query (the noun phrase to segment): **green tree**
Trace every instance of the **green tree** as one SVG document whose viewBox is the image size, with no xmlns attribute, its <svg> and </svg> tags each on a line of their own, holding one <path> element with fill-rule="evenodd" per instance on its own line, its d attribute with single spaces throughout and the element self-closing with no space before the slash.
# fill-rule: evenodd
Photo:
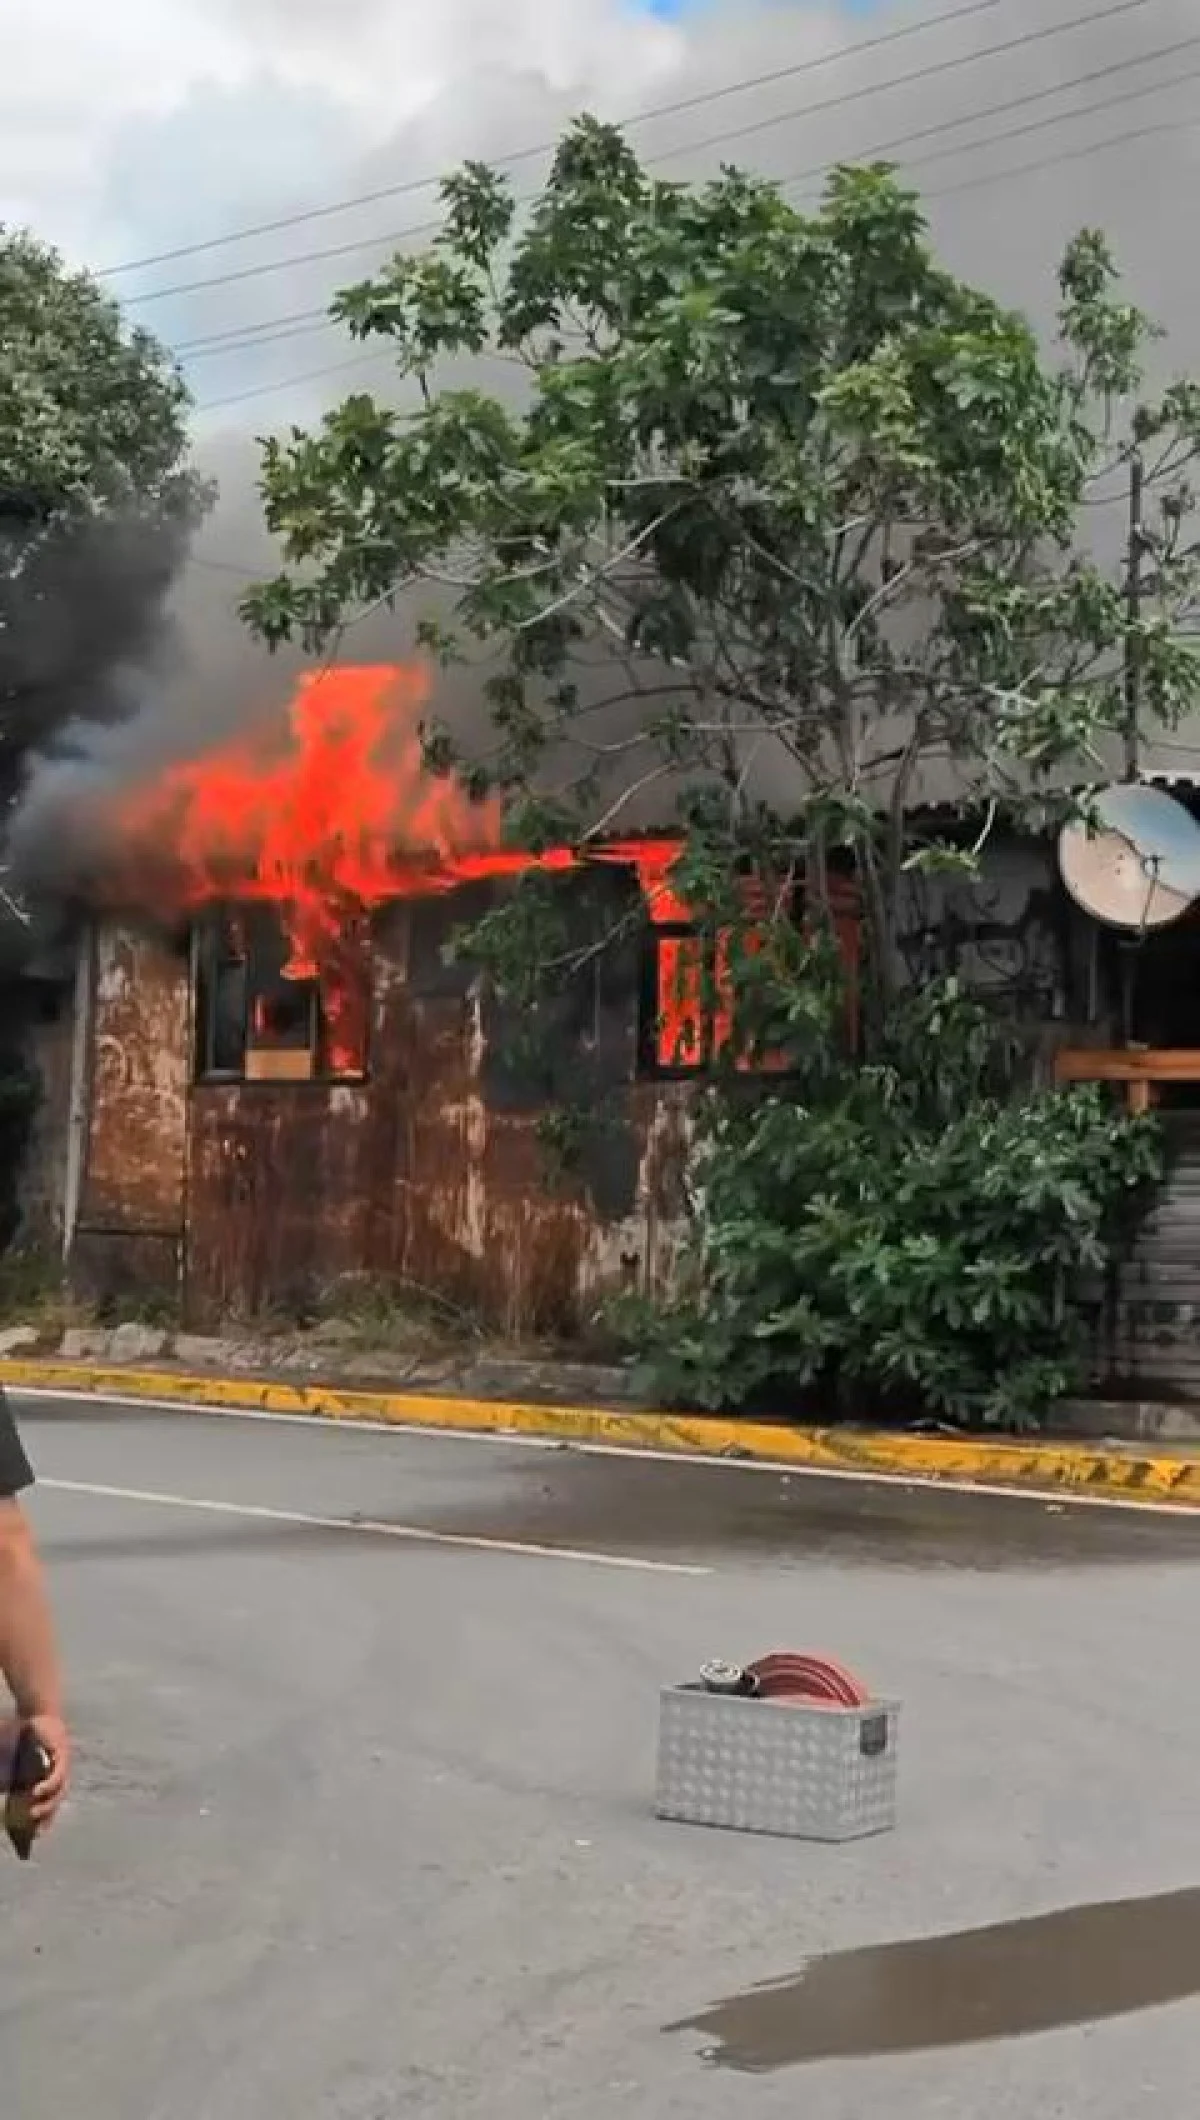
<svg viewBox="0 0 1200 2120">
<path fill-rule="evenodd" d="M 1143 711 L 1169 723 L 1194 696 L 1198 661 L 1183 628 L 1197 584 L 1184 473 L 1200 432 L 1200 390 L 1186 383 L 1132 412 L 1149 325 L 1120 295 L 1104 237 L 1084 232 L 1062 265 L 1059 353 L 1046 359 L 1028 322 L 943 270 L 930 250 L 917 198 L 884 166 L 835 170 L 818 213 L 798 212 L 771 183 L 731 171 L 701 186 L 652 181 L 613 129 L 583 119 L 563 139 L 544 190 L 522 218 L 507 180 L 474 163 L 443 184 L 444 230 L 425 255 L 406 255 L 334 304 L 356 337 L 389 340 L 414 395 L 407 411 L 354 395 L 313 432 L 267 442 L 262 475 L 267 517 L 291 565 L 247 601 L 248 619 L 268 639 L 326 649 L 354 613 L 428 585 L 439 601 L 423 637 L 441 656 L 488 655 L 489 772 L 510 791 L 514 833 L 610 831 L 657 790 L 661 815 L 684 795 L 694 888 L 715 901 L 745 848 L 786 873 L 801 862 L 817 892 L 832 853 L 858 869 L 870 937 L 868 1031 L 879 1036 L 900 971 L 897 943 L 908 867 L 964 857 L 914 843 L 909 814 L 932 766 L 967 798 L 1018 807 L 1069 770 L 1100 778 L 1104 744 L 1124 723 L 1123 666 L 1135 656 Z M 1075 542 L 1083 503 L 1118 486 L 1135 451 L 1143 460 L 1154 567 L 1139 613 L 1131 618 L 1121 575 L 1092 561 Z M 446 365 L 483 356 L 510 391 L 448 383 Z M 433 731 L 431 758 L 448 766 L 452 747 Z"/>
<path fill-rule="evenodd" d="M 74 718 L 97 723 L 122 709 L 116 677 L 150 643 L 160 622 L 164 598 L 207 500 L 207 489 L 187 465 L 186 388 L 166 353 L 142 331 L 126 332 L 117 304 L 87 274 L 69 271 L 54 251 L 27 234 L 0 229 L 0 814 L 14 804 L 30 752 L 48 748 Z M 21 980 L 31 938 L 6 890 L 0 900 L 0 1247 L 8 1243 L 17 1221 L 14 1185 L 37 1095 L 23 1046 L 31 991 Z"/>
<path fill-rule="evenodd" d="M 110 708 L 105 689 L 111 672 L 144 647 L 208 494 L 187 463 L 187 391 L 169 356 L 146 333 L 126 330 L 118 306 L 88 274 L 68 270 L 56 253 L 27 234 L 0 229 L 0 745 L 0 799 L 11 799 L 28 747 L 50 742 L 59 726 L 76 714 L 100 720 Z"/>
<path fill-rule="evenodd" d="M 915 197 L 886 166 L 835 169 L 818 212 L 798 212 L 773 184 L 730 170 L 700 186 L 653 181 L 615 130 L 584 119 L 565 135 L 542 193 L 523 215 L 505 179 L 471 164 L 443 185 L 444 229 L 431 247 L 340 296 L 334 310 L 356 336 L 390 341 L 409 391 L 399 409 L 355 395 L 309 432 L 265 443 L 262 492 L 286 568 L 246 600 L 246 618 L 267 640 L 329 650 L 360 611 L 425 594 L 422 639 L 447 662 L 478 659 L 489 714 L 469 769 L 506 790 L 513 835 L 529 844 L 616 831 L 633 815 L 679 813 L 685 840 L 679 879 L 702 914 L 741 937 L 732 954 L 745 1035 L 790 1051 L 796 1076 L 768 1098 L 719 1082 L 701 1116 L 702 1199 L 685 1274 L 659 1325 L 639 1327 L 669 1388 L 718 1404 L 812 1383 L 824 1401 L 930 1404 L 965 1418 L 1013 1421 L 1039 1412 L 1070 1379 L 1081 1345 L 1070 1325 L 1072 1267 L 1102 1264 L 1156 1159 L 1153 1141 L 1088 1096 L 1022 1103 L 996 1075 L 993 1027 L 959 994 L 906 994 L 902 941 L 914 870 L 973 866 L 980 849 L 924 843 L 916 819 L 931 775 L 989 817 L 1065 806 L 1064 788 L 1111 775 L 1134 701 L 1147 723 L 1172 724 L 1197 696 L 1196 561 L 1188 471 L 1200 440 L 1200 388 L 1187 380 L 1142 398 L 1149 322 L 1123 299 L 1105 237 L 1085 230 L 1061 265 L 1058 345 L 1044 350 L 1029 323 L 938 264 Z M 474 934 L 472 945 L 509 988 L 526 996 L 565 950 L 552 884 L 536 874 Z M 846 1064 L 821 915 L 836 870 L 853 871 L 863 911 L 865 1070 Z M 1120 497 L 1135 468 L 1144 494 L 1140 601 L 1079 534 L 1087 504 Z M 816 915 L 803 937 L 786 913 L 797 876 Z M 738 882 L 748 864 L 773 889 L 746 915 Z M 430 729 L 430 763 L 463 766 L 444 730 Z"/>
</svg>

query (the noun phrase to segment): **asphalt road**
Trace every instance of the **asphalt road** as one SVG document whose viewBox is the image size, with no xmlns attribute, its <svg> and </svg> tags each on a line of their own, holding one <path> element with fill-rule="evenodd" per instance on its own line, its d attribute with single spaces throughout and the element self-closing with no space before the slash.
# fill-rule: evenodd
<svg viewBox="0 0 1200 2120">
<path fill-rule="evenodd" d="M 4 2114 L 16 2120 L 393 2120 L 601 2120 L 621 2100 L 641 2120 L 858 2120 L 876 2108 L 891 2120 L 1174 2119 L 1191 2107 L 1200 2038 L 1200 1892 L 1200 1815 L 1194 1631 L 1200 1572 L 1200 1522 L 476 1442 L 30 1400 L 18 1408 L 42 1482 L 35 1503 L 69 1655 L 81 1749 L 76 1798 L 58 1834 L 25 1870 L 5 1859 L 0 1876 L 0 2032 Z M 829 1849 L 668 1827 L 651 1817 L 657 1688 L 715 1653 L 741 1659 L 781 1645 L 827 1648 L 903 1701 L 901 1825 L 884 1839 Z"/>
</svg>

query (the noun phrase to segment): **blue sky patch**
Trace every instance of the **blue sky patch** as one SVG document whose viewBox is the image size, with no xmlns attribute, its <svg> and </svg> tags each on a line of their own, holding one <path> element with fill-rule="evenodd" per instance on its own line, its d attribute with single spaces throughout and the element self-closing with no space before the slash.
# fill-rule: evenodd
<svg viewBox="0 0 1200 2120">
<path fill-rule="evenodd" d="M 638 0 L 645 11 L 665 19 L 674 19 L 690 14 L 703 12 L 711 0 Z M 853 15 L 864 15 L 873 12 L 878 0 L 839 0 L 844 12 Z M 787 0 L 781 0 L 781 4 L 787 4 Z"/>
</svg>

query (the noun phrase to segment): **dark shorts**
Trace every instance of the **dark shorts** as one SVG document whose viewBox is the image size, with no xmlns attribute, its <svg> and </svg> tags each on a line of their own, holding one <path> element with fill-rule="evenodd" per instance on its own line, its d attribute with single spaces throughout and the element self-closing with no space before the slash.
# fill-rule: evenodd
<svg viewBox="0 0 1200 2120">
<path fill-rule="evenodd" d="M 11 1499 L 32 1485 L 34 1475 L 19 1436 L 6 1394 L 0 1389 L 0 1500 Z"/>
</svg>

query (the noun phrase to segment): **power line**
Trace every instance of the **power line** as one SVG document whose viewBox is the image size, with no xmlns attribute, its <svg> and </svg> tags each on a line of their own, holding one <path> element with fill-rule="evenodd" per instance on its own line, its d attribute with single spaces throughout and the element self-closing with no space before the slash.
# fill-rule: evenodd
<svg viewBox="0 0 1200 2120">
<path fill-rule="evenodd" d="M 287 319 L 269 320 L 217 335 L 213 339 L 176 345 L 170 350 L 177 358 L 194 360 L 246 351 L 309 336 L 315 331 L 343 327 L 323 308 L 298 313 Z"/>
<path fill-rule="evenodd" d="M 216 559 L 192 552 L 188 556 L 187 563 L 189 567 L 250 580 L 261 579 L 263 572 L 271 562 L 266 558 L 259 567 L 254 567 L 233 561 Z"/>
<path fill-rule="evenodd" d="M 935 200 L 1040 172 L 1090 157 L 1113 148 L 1161 136 L 1200 129 L 1200 118 L 1188 118 L 1136 128 L 1042 158 L 939 187 L 925 194 L 928 199 Z"/>
<path fill-rule="evenodd" d="M 1200 45 L 1200 34 L 1193 34 L 1134 59 L 1114 62 L 1073 78 L 953 119 L 940 121 L 919 131 L 882 144 L 853 157 L 856 161 L 869 162 L 939 133 L 1052 99 L 1069 91 L 1171 57 Z M 1024 125 L 1005 129 L 991 137 L 970 143 L 970 151 L 1083 118 L 1163 91 L 1196 77 L 1200 67 L 1174 73 L 1167 81 L 1154 81 L 1070 110 L 1058 112 Z M 919 167 L 969 150 L 953 145 L 910 158 L 913 166 Z M 827 174 L 829 164 L 817 164 L 784 180 L 789 185 Z"/>
<path fill-rule="evenodd" d="M 390 356 L 390 349 L 378 349 L 371 353 L 307 371 L 270 383 L 252 387 L 227 395 L 197 403 L 193 409 L 200 413 L 233 406 L 342 373 L 366 367 Z"/>
<path fill-rule="evenodd" d="M 315 369 L 277 381 L 249 387 L 219 398 L 200 401 L 193 409 L 204 412 L 260 397 L 335 373 L 367 366 L 380 360 L 393 358 L 391 346 L 379 346 L 370 351 L 329 366 Z M 527 369 L 527 364 L 517 356 L 483 348 L 474 358 L 487 362 Z"/>
<path fill-rule="evenodd" d="M 239 340 L 247 335 L 260 331 L 286 330 L 289 326 L 305 324 L 315 319 L 329 319 L 328 308 L 313 308 L 264 319 L 252 320 L 244 324 L 205 334 L 192 339 L 175 343 L 170 350 L 178 356 L 186 356 L 211 348 L 220 351 L 232 340 Z"/>
<path fill-rule="evenodd" d="M 865 38 L 786 68 L 772 70 L 640 112 L 616 122 L 624 129 L 704 107 L 727 97 L 824 69 L 835 64 L 992 11 L 1009 0 L 973 0 L 930 20 L 908 24 Z M 441 171 L 338 200 L 319 208 L 304 210 L 101 269 L 94 277 L 107 278 L 206 253 L 244 241 L 319 221 L 368 205 L 411 194 L 440 184 L 445 173 Z M 556 139 L 488 158 L 492 166 L 508 167 L 555 151 Z"/>
<path fill-rule="evenodd" d="M 863 150 L 855 159 L 868 163 L 940 133 L 982 122 L 1057 97 L 1138 66 L 1154 63 L 1200 45 L 1200 35 L 1191 35 L 1130 62 L 1116 62 L 1062 82 L 965 113 Z M 196 359 L 256 349 L 340 327 L 325 308 L 315 308 L 242 325 L 177 345 L 173 350 L 178 356 Z M 1200 66 L 1174 73 L 1168 82 L 1155 81 L 1014 127 L 1010 127 L 968 144 L 949 145 L 908 159 L 913 168 L 997 145 L 1053 127 L 1091 117 L 1197 78 Z M 827 173 L 829 164 L 818 164 L 779 180 L 785 190 Z"/>
<path fill-rule="evenodd" d="M 1109 0 L 1109 4 L 1056 24 L 1021 33 L 975 51 L 938 60 L 875 84 L 867 84 L 695 141 L 690 141 L 646 159 L 649 166 L 755 135 L 795 118 L 815 116 L 860 101 L 863 97 L 921 83 L 993 57 L 1023 49 L 1115 17 L 1124 16 L 1151 4 L 1151 0 Z M 156 289 L 126 299 L 125 307 L 142 307 L 163 300 L 265 277 L 270 274 L 395 243 L 440 228 L 440 216 L 388 234 L 382 233 L 343 244 L 290 255 L 232 271 Z M 771 82 L 785 77 L 777 73 L 762 78 Z"/>
<path fill-rule="evenodd" d="M 402 243 L 408 237 L 434 233 L 443 225 L 439 215 L 388 233 L 382 232 L 350 242 L 287 256 L 230 272 L 154 290 L 145 294 L 124 298 L 122 305 L 127 310 L 163 300 L 254 280 L 299 266 L 342 258 L 362 252 Z"/>
<path fill-rule="evenodd" d="M 1167 135 L 1200 130 L 1200 118 L 1190 118 L 1135 128 L 1049 156 L 943 186 L 924 194 L 927 199 L 936 200 L 974 189 L 996 185 L 1096 155 L 1118 147 Z M 373 360 L 386 357 L 387 348 L 378 353 L 347 362 L 326 365 L 233 394 L 201 402 L 194 409 L 205 413 L 253 399 L 276 395 L 309 382 L 321 380 L 349 369 L 368 365 Z"/>
</svg>

